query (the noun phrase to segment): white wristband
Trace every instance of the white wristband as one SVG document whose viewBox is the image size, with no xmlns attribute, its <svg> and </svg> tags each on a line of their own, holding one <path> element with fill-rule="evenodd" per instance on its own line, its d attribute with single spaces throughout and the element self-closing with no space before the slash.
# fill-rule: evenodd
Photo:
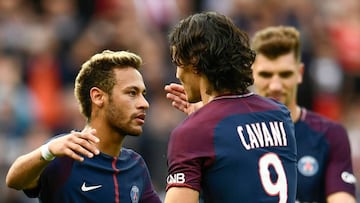
<svg viewBox="0 0 360 203">
<path fill-rule="evenodd" d="M 41 156 L 44 160 L 49 161 L 53 161 L 51 160 L 55 159 L 55 155 L 52 154 L 49 150 L 49 146 L 48 146 L 50 142 L 47 143 L 41 146 Z"/>
</svg>

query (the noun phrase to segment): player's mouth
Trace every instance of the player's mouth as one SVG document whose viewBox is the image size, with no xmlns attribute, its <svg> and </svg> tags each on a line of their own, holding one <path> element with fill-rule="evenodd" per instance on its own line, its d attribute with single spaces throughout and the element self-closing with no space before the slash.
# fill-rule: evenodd
<svg viewBox="0 0 360 203">
<path fill-rule="evenodd" d="M 135 117 L 136 122 L 141 125 L 143 125 L 145 122 L 145 118 L 146 114 L 144 113 L 139 113 L 141 114 L 137 114 Z"/>
<path fill-rule="evenodd" d="M 283 95 L 281 94 L 268 94 L 267 97 L 271 98 L 277 101 L 282 102 Z"/>
</svg>

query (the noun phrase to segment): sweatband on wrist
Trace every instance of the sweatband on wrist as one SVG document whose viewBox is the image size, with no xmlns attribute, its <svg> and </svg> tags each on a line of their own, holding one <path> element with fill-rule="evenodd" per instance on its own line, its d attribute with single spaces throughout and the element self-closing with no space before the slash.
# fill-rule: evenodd
<svg viewBox="0 0 360 203">
<path fill-rule="evenodd" d="M 55 155 L 52 154 L 49 150 L 49 144 L 50 142 L 47 143 L 41 146 L 41 156 L 44 160 L 49 161 L 53 161 L 51 160 L 55 159 Z"/>
</svg>

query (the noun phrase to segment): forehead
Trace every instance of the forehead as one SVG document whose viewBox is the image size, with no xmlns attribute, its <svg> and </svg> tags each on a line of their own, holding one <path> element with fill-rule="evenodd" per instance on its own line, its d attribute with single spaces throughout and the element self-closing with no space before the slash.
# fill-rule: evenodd
<svg viewBox="0 0 360 203">
<path fill-rule="evenodd" d="M 115 68 L 114 71 L 116 81 L 116 85 L 117 85 L 123 88 L 132 87 L 132 86 L 137 87 L 141 89 L 145 89 L 145 86 L 142 75 L 141 74 L 138 70 L 132 67 L 128 66 L 129 67 L 125 67 Z"/>
<path fill-rule="evenodd" d="M 280 56 L 274 59 L 270 59 L 261 54 L 256 55 L 256 58 L 254 63 L 253 66 L 254 71 L 269 71 L 267 72 L 276 71 L 294 71 L 297 69 L 298 65 L 294 54 L 293 53 L 289 53 Z"/>
</svg>

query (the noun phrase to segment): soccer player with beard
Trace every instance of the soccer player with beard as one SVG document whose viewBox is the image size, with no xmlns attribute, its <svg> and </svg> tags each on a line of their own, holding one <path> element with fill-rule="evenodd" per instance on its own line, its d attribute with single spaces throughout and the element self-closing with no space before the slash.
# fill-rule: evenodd
<svg viewBox="0 0 360 203">
<path fill-rule="evenodd" d="M 139 71 L 143 61 L 138 55 L 124 51 L 115 52 L 107 50 L 93 56 L 82 65 L 75 82 L 75 95 L 80 105 L 81 112 L 86 119 L 86 125 L 81 132 L 74 131 L 68 134 L 60 135 L 53 138 L 47 143 L 27 154 L 20 156 L 12 165 L 7 175 L 6 183 L 9 187 L 19 190 L 24 190 L 29 197 L 38 197 L 42 203 L 106 202 L 136 203 L 141 202 L 157 203 L 161 202 L 153 188 L 147 166 L 139 154 L 122 146 L 124 140 L 127 135 L 138 136 L 142 133 L 142 129 L 149 104 L 145 98 L 146 88 L 142 76 Z"/>
</svg>

